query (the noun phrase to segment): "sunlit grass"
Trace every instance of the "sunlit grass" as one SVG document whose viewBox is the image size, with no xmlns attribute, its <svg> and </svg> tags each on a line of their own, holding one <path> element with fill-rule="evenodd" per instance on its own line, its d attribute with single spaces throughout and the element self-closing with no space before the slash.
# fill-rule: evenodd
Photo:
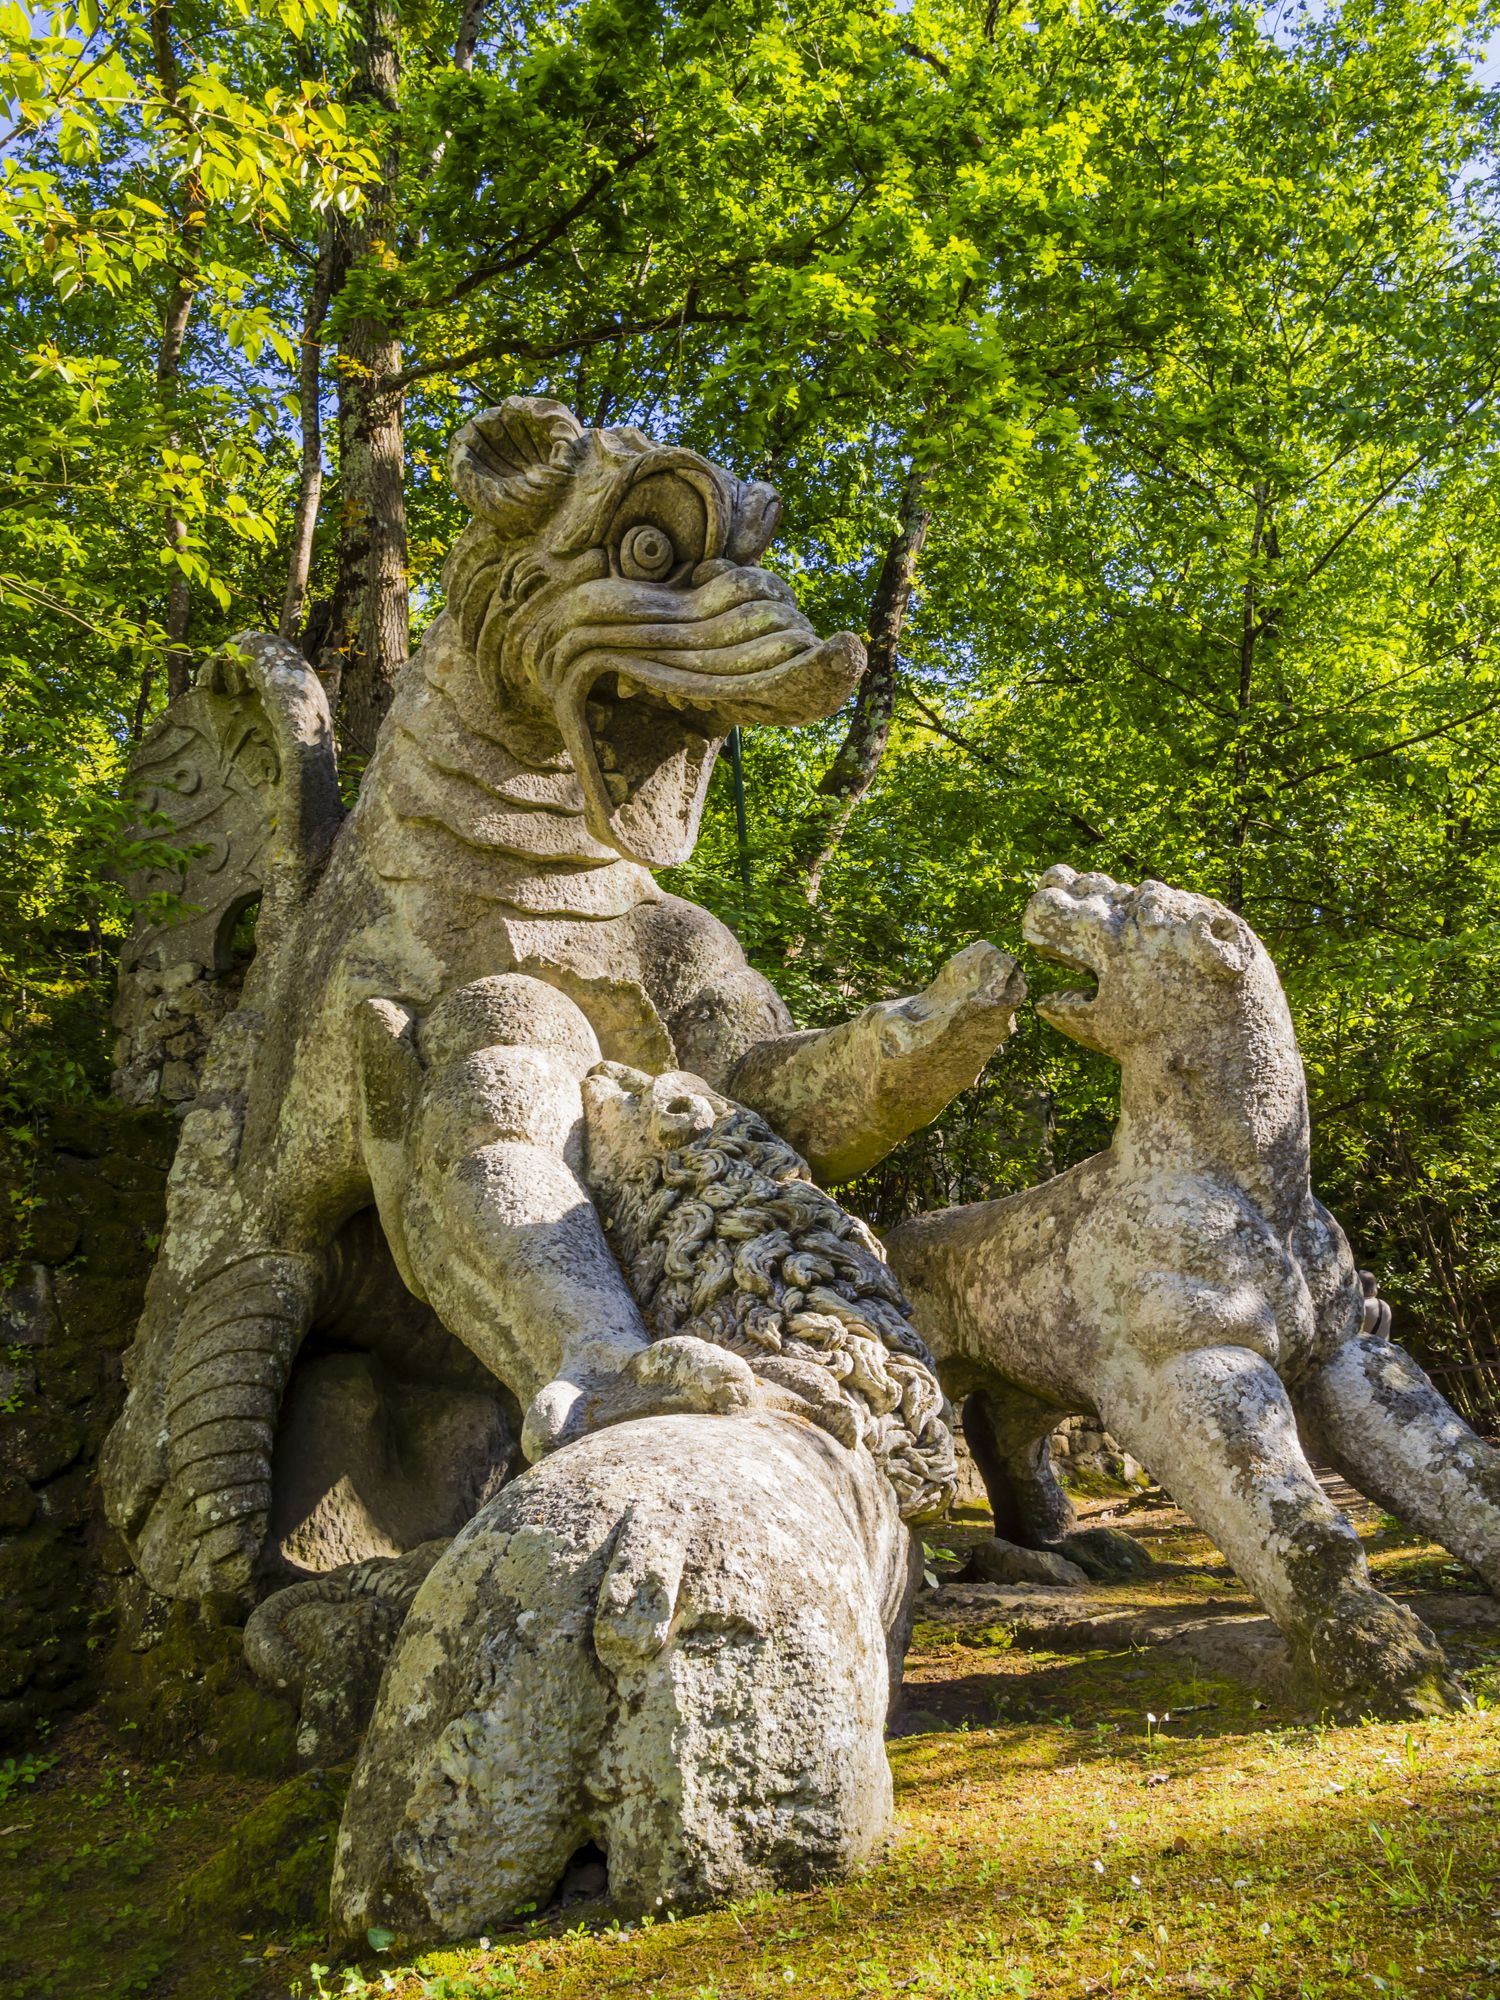
<svg viewBox="0 0 1500 2000">
<path fill-rule="evenodd" d="M 1496 1819 L 1500 1726 L 1491 1714 L 1417 1726 L 1205 1728 L 1192 1736 L 1097 1719 L 1083 1710 L 1090 1667 L 1074 1669 L 1074 1721 L 946 1731 L 893 1744 L 901 1826 L 890 1856 L 859 1881 L 818 1893 L 760 1898 L 728 1912 L 613 1934 L 526 1935 L 421 1957 L 412 1969 L 328 1979 L 328 1989 L 415 1995 L 683 1996 L 685 2000 L 795 1992 L 959 2000 L 990 1994 L 1219 1993 L 1254 1996 L 1353 1993 L 1492 1995 L 1500 1988 Z M 1117 1715 L 1116 1662 L 1102 1660 L 1106 1715 Z"/>
<path fill-rule="evenodd" d="M 679 1921 L 620 1926 L 583 1905 L 447 1949 L 416 1954 L 398 1939 L 343 1965 L 313 1933 L 171 1928 L 176 1889 L 270 1788 L 181 1765 L 146 1767 L 90 1723 L 62 1732 L 34 1784 L 15 1788 L 0 1817 L 0 2000 L 288 2000 L 288 1995 L 413 2000 L 747 2000 L 768 1994 L 968 2000 L 997 1995 L 1212 1994 L 1263 2000 L 1378 1994 L 1492 2000 L 1500 1991 L 1500 1713 L 1500 1630 L 1464 1636 L 1465 1665 L 1480 1708 L 1441 1722 L 1326 1727 L 1304 1709 L 1204 1673 L 1184 1654 L 1124 1648 L 1082 1654 L 1027 1650 L 979 1603 L 959 1613 L 959 1591 L 927 1600 L 910 1658 L 900 1735 L 890 1743 L 899 1819 L 888 1853 L 858 1880 L 800 1894 L 758 1896 L 737 1907 Z M 1214 1550 L 1175 1511 L 1136 1508 L 1128 1522 L 1173 1569 L 1099 1592 L 1111 1605 L 1250 1608 Z M 1381 1579 L 1454 1589 L 1449 1558 L 1370 1513 L 1360 1523 Z"/>
</svg>

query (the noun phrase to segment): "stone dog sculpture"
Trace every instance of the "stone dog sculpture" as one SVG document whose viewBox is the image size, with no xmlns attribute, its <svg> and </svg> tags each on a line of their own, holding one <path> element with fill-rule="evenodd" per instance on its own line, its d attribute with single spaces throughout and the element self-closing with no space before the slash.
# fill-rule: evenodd
<svg viewBox="0 0 1500 2000">
<path fill-rule="evenodd" d="M 1121 1063 L 1121 1115 L 1111 1147 L 1051 1181 L 1010 1199 L 926 1215 L 891 1231 L 886 1247 L 952 1398 L 982 1391 L 996 1421 L 990 1446 L 1045 1524 L 1054 1516 L 1031 1450 L 1066 1412 L 1092 1413 L 1154 1472 L 1218 1545 L 1282 1628 L 1300 1665 L 1333 1701 L 1418 1713 L 1459 1699 L 1435 1640 L 1411 1614 L 1373 1588 L 1358 1538 L 1313 1478 L 1298 1432 L 1359 1488 L 1444 1544 L 1500 1590 L 1500 1454 L 1472 1434 L 1387 1332 L 1388 1313 L 1367 1299 L 1341 1229 L 1310 1191 L 1307 1091 L 1292 1024 L 1272 960 L 1244 921 L 1204 896 L 1053 867 L 1024 914 L 1024 936 L 1043 955 L 1097 982 L 1037 1002 L 1047 1021 Z"/>
<path fill-rule="evenodd" d="M 682 1067 L 759 1112 L 825 1176 L 856 1172 L 943 1108 L 1008 1034 L 1019 993 L 1011 961 L 984 944 L 957 955 L 924 996 L 880 1005 L 839 1028 L 801 1033 L 724 925 L 656 887 L 648 870 L 690 854 L 718 743 L 735 722 L 805 722 L 833 711 L 862 671 L 862 647 L 848 633 L 818 641 L 786 585 L 758 564 L 779 515 L 775 493 L 632 430 L 586 430 L 557 402 L 515 397 L 462 427 L 449 455 L 452 481 L 474 516 L 445 568 L 446 606 L 405 671 L 352 813 L 339 815 L 327 705 L 317 680 L 292 650 L 262 635 L 240 639 L 165 716 L 141 752 L 157 809 L 186 825 L 195 849 L 179 888 L 203 914 L 178 927 L 146 917 L 128 960 L 162 987 L 175 959 L 217 960 L 232 922 L 259 895 L 257 950 L 237 1006 L 218 1025 L 173 1168 L 164 1241 L 128 1367 L 129 1399 L 103 1454 L 105 1504 L 148 1583 L 168 1595 L 255 1598 L 267 1583 L 401 1551 L 401 1536 L 359 1532 L 360 1510 L 347 1495 L 326 1552 L 306 1520 L 277 1513 L 276 1424 L 302 1351 L 359 1349 L 363 1309 L 326 1322 L 331 1270 L 347 1234 L 377 1213 L 380 1267 L 515 1398 L 530 1459 L 599 1425 L 653 1412 L 706 1413 L 749 1408 L 767 1394 L 742 1356 L 689 1335 L 652 1341 L 584 1183 L 582 1082 L 603 1058 L 651 1073 Z M 504 1426 L 478 1413 L 472 1426 L 498 1464 L 465 1469 L 468 1492 L 494 1491 Z"/>
</svg>

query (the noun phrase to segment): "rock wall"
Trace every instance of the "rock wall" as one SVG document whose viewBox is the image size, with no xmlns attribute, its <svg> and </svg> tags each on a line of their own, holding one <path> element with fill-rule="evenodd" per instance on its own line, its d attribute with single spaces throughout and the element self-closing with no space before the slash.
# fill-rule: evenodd
<svg viewBox="0 0 1500 2000">
<path fill-rule="evenodd" d="M 41 1716 L 77 1702 L 110 1620 L 109 1576 L 129 1567 L 117 1539 L 104 1525 L 96 1502 L 97 1453 L 123 1398 L 119 1360 L 134 1331 L 163 1218 L 166 1176 L 176 1139 L 176 1121 L 156 1113 L 90 1107 L 57 1111 L 42 1122 L 39 1141 L 9 1188 L 0 1230 L 0 1428 L 0 1743 L 17 1740 Z"/>
<path fill-rule="evenodd" d="M 1051 1438 L 1054 1459 L 1060 1478 L 1085 1490 L 1089 1479 L 1129 1487 L 1144 1488 L 1152 1483 L 1150 1473 L 1093 1419 L 1073 1416 L 1065 1421 Z"/>
</svg>

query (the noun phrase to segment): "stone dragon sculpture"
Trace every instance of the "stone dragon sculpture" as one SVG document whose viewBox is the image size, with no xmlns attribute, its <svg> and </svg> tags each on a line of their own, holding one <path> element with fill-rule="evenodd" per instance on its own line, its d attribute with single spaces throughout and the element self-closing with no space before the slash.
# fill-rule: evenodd
<svg viewBox="0 0 1500 2000">
<path fill-rule="evenodd" d="M 1138 887 L 1056 866 L 1044 875 L 1023 919 L 1024 937 L 1041 954 L 1093 982 L 1037 1002 L 1049 1023 L 1121 1064 L 1120 1120 L 1109 1149 L 1024 1194 L 920 1217 L 891 1231 L 885 1246 L 950 1395 L 980 1419 L 1003 1531 L 1022 1539 L 1053 1540 L 1068 1510 L 1039 1446 L 1065 1413 L 1093 1414 L 1154 1473 L 1221 1549 L 1285 1632 L 1299 1666 L 1336 1703 L 1418 1713 L 1459 1700 L 1437 1642 L 1410 1612 L 1374 1589 L 1357 1535 L 1314 1478 L 1300 1435 L 1359 1489 L 1448 1547 L 1500 1591 L 1500 1453 L 1468 1429 L 1388 1332 L 1389 1310 L 1367 1295 L 1341 1228 L 1311 1191 L 1307 1089 L 1292 1022 L 1273 962 L 1247 923 L 1213 900 L 1148 881 Z"/>
<path fill-rule="evenodd" d="M 602 1425 L 653 1412 L 743 1410 L 769 1393 L 741 1355 L 686 1334 L 653 1341 L 584 1182 L 583 1080 L 604 1059 L 652 1074 L 681 1067 L 759 1113 L 825 1177 L 856 1172 L 943 1108 L 1009 1033 L 1020 991 L 1010 959 L 982 944 L 957 955 L 924 996 L 883 1003 L 841 1027 L 801 1033 L 722 923 L 657 887 L 649 871 L 689 856 L 719 743 L 733 724 L 809 722 L 837 708 L 862 672 L 863 650 L 849 633 L 819 641 L 785 583 L 759 565 L 780 511 L 773 491 L 630 429 L 587 430 L 558 402 L 515 397 L 464 425 L 449 454 L 452 482 L 473 516 L 445 568 L 445 606 L 405 670 L 352 812 L 340 810 L 326 698 L 305 661 L 266 635 L 246 635 L 208 665 L 141 748 L 155 809 L 190 838 L 185 873 L 167 882 L 200 914 L 172 922 L 149 899 L 125 974 L 158 995 L 224 959 L 227 930 L 258 896 L 257 950 L 237 1002 L 218 1024 L 177 1149 L 162 1247 L 127 1368 L 128 1400 L 103 1454 L 105 1504 L 148 1584 L 169 1595 L 254 1600 L 271 1584 L 401 1549 L 459 1526 L 466 1509 L 438 1493 L 407 1536 L 381 1526 L 381 1496 L 357 1493 L 353 1459 L 317 1474 L 318 1422 L 302 1426 L 300 1490 L 289 1496 L 275 1444 L 284 1406 L 326 1409 L 340 1398 L 304 1393 L 308 1368 L 361 1366 L 373 1323 L 474 1358 L 502 1404 L 475 1405 L 470 1429 L 486 1462 L 462 1467 L 467 1495 L 495 1490 L 514 1440 L 500 1416 L 514 1409 L 530 1459 Z M 381 1379 L 391 1463 L 402 1458 L 402 1385 L 387 1338 Z M 336 1535 L 320 1550 L 318 1488 L 339 1489 Z M 138 1026 L 156 1001 L 122 1006 Z"/>
<path fill-rule="evenodd" d="M 1352 1479 L 1500 1584 L 1500 1457 L 1471 1434 L 1389 1336 L 1309 1178 L 1306 1091 L 1286 1004 L 1269 958 L 1243 921 L 1203 897 L 1051 870 L 1026 913 L 1028 941 L 1099 984 L 1043 1003 L 1047 1019 L 1122 1063 L 1122 1120 L 1109 1151 L 1026 1195 L 912 1221 L 891 1233 L 887 1270 L 857 1224 L 802 1177 L 848 1178 L 941 1111 L 1007 1037 L 1024 990 L 1011 960 L 983 943 L 956 954 L 923 995 L 881 1003 L 835 1028 L 802 1032 L 725 927 L 651 878 L 690 855 L 719 743 L 732 725 L 815 721 L 845 699 L 864 663 L 849 633 L 819 641 L 787 585 L 760 565 L 779 512 L 774 492 L 631 429 L 587 430 L 558 402 L 513 397 L 457 433 L 449 472 L 472 517 L 444 572 L 445 604 L 404 673 L 353 810 L 342 810 L 324 690 L 295 651 L 249 634 L 209 661 L 140 747 L 142 800 L 187 848 L 145 891 L 121 986 L 132 1092 L 216 1021 L 173 1166 L 165 1233 L 102 1468 L 106 1506 L 147 1583 L 169 1595 L 238 1601 L 338 1571 L 256 1628 L 277 1674 L 336 1650 L 341 1605 L 386 1646 L 400 1625 L 378 1567 L 481 1521 L 499 1538 L 588 1521 L 567 1591 L 597 1587 L 630 1490 L 619 1425 L 668 1479 L 664 1423 L 745 1484 L 769 1439 L 786 1465 L 789 1523 L 756 1531 L 790 1550 L 828 1496 L 855 1538 L 836 1561 L 864 1606 L 856 1652 L 899 1623 L 910 1536 L 951 1480 L 946 1416 L 901 1294 L 954 1399 L 969 1397 L 1002 1515 L 1046 1541 L 1066 1512 L 1038 1447 L 1061 1413 L 1093 1412 L 1174 1491 L 1280 1621 L 1303 1665 L 1335 1696 L 1418 1710 L 1456 1697 L 1426 1629 L 1372 1587 L 1357 1541 L 1310 1473 L 1297 1425 Z M 715 1603 L 721 1495 L 693 1488 L 704 1525 L 698 1602 Z M 257 952 L 238 994 L 229 968 L 235 924 L 258 901 Z M 328 1729 L 347 1734 L 370 1695 L 370 1673 L 348 1703 L 329 1681 Z M 651 1548 L 675 1533 L 667 1483 Z M 769 1638 L 747 1675 L 782 1673 Z"/>
</svg>

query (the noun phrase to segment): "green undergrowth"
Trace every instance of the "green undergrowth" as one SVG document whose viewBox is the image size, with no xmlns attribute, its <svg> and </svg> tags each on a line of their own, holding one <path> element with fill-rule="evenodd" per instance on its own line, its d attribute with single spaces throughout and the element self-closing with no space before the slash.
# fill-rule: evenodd
<svg viewBox="0 0 1500 2000">
<path fill-rule="evenodd" d="M 1198 1670 L 1182 1655 L 1124 1649 L 1081 1654 L 1026 1650 L 1003 1622 L 943 1618 L 940 1592 L 919 1625 L 892 1747 L 899 1825 L 887 1855 L 854 1881 L 814 1892 L 762 1896 L 706 1916 L 619 1927 L 585 1904 L 448 1949 L 421 1953 L 379 1933 L 354 1963 L 340 1963 L 322 1941 L 322 1914 L 342 1780 L 312 1773 L 284 1783 L 198 1769 L 188 1742 L 177 1760 L 146 1762 L 93 1716 L 59 1728 L 0 1806 L 0 2000 L 385 2000 L 649 2000 L 745 2000 L 769 1994 L 967 2000 L 995 1995 L 1214 1994 L 1264 2000 L 1376 1994 L 1494 2000 L 1500 1980 L 1500 1630 L 1463 1637 L 1475 1711 L 1432 1723 L 1324 1726 L 1315 1715 Z M 1136 1505 L 1127 1522 L 1173 1570 L 1112 1588 L 1120 1600 L 1201 1605 L 1222 1561 L 1177 1514 Z M 1372 1516 L 1362 1523 L 1378 1573 L 1415 1564 L 1424 1589 L 1467 1587 L 1438 1553 Z"/>
<path fill-rule="evenodd" d="M 792 1993 L 978 2000 L 977 1996 L 1190 1993 L 1244 1996 L 1364 1994 L 1493 1996 L 1500 1988 L 1500 1944 L 1494 1912 L 1500 1867 L 1494 1841 L 1500 1730 L 1492 1714 L 1419 1727 L 1303 1728 L 1242 1703 L 1238 1689 L 1156 1682 L 1158 1711 L 1133 1706 L 1153 1683 L 1106 1659 L 1036 1665 L 1073 1712 L 1066 1719 L 958 1727 L 893 1744 L 901 1829 L 890 1856 L 857 1882 L 807 1895 L 757 1898 L 724 1913 L 615 1933 L 518 1936 L 433 1954 L 389 1972 L 368 1952 L 360 1968 L 309 1983 L 308 1992 L 477 2000 L 510 1994 L 560 2000 L 657 1995 L 699 2000 Z M 1166 1703 L 1196 1694 L 1198 1712 L 1180 1717 Z"/>
</svg>

